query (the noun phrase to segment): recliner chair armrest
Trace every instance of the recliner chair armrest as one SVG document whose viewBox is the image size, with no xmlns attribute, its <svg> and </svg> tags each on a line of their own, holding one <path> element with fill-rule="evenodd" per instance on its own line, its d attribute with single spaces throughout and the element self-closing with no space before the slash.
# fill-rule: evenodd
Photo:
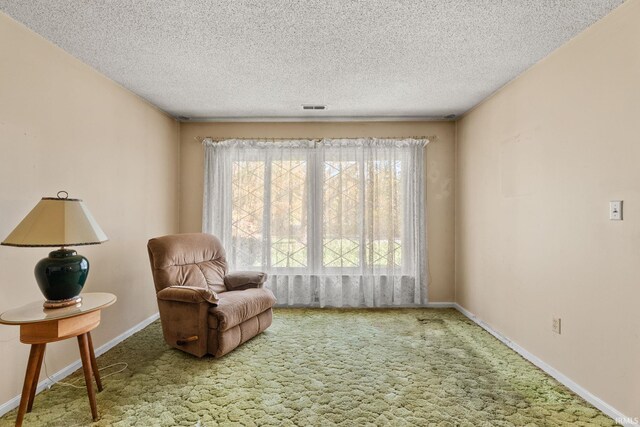
<svg viewBox="0 0 640 427">
<path fill-rule="evenodd" d="M 224 278 L 224 284 L 228 291 L 237 290 L 242 290 L 252 288 L 259 288 L 263 286 L 268 277 L 266 273 L 251 271 L 243 271 L 227 274 Z"/>
<path fill-rule="evenodd" d="M 206 288 L 186 286 L 171 286 L 161 290 L 157 294 L 157 298 L 161 300 L 173 301 L 198 304 L 196 303 L 207 302 L 216 306 L 219 300 L 216 293 Z"/>
</svg>

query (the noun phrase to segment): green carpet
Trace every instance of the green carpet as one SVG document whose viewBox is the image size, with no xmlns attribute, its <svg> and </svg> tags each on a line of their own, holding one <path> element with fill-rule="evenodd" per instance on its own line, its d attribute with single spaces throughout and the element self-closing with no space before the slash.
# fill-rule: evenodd
<svg viewBox="0 0 640 427">
<path fill-rule="evenodd" d="M 441 426 L 611 426 L 613 421 L 508 348 L 453 309 L 328 310 L 324 309 L 277 309 L 272 328 L 221 359 L 207 357 L 200 359 L 170 348 L 163 341 L 158 321 L 98 358 L 100 367 L 122 361 L 129 363 L 128 369 L 104 380 L 105 390 L 96 396 L 101 417 L 95 426 L 213 426 L 217 425 L 274 426 L 344 425 Z M 36 397 L 33 412 L 25 416 L 25 425 L 67 426 L 92 424 L 85 390 L 56 385 Z M 13 411 L 0 418 L 0 426 L 12 425 L 17 413 Z M 83 384 L 82 372 L 78 371 L 65 380 Z"/>
</svg>

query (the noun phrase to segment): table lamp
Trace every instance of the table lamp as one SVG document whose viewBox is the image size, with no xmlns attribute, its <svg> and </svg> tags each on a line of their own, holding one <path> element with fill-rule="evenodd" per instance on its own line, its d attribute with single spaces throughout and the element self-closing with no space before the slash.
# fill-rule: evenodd
<svg viewBox="0 0 640 427">
<path fill-rule="evenodd" d="M 56 197 L 44 197 L 18 225 L 1 244 L 6 246 L 29 247 L 60 247 L 60 249 L 50 252 L 48 257 L 39 261 L 34 270 L 37 283 L 46 300 L 44 304 L 44 308 L 58 308 L 70 306 L 81 302 L 80 294 L 89 272 L 89 262 L 85 257 L 65 247 L 97 244 L 107 241 L 107 237 L 84 204 L 81 199 L 69 199 L 67 191 L 59 191 Z"/>
</svg>

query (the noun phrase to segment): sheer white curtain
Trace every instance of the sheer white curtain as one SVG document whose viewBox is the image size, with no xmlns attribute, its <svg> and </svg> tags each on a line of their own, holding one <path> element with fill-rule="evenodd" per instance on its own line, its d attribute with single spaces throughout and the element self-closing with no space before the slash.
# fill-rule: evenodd
<svg viewBox="0 0 640 427">
<path fill-rule="evenodd" d="M 352 307 L 401 306 L 420 305 L 427 302 L 427 262 L 425 172 L 424 149 L 429 140 L 421 139 L 361 139 L 289 140 L 228 140 L 216 142 L 205 138 L 205 176 L 202 231 L 218 235 L 225 246 L 230 267 L 235 270 L 259 270 L 269 273 L 268 285 L 276 295 L 279 305 Z"/>
</svg>

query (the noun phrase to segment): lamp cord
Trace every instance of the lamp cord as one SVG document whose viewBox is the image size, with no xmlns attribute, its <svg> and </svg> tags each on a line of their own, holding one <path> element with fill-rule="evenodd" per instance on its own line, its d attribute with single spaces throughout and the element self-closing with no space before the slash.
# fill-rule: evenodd
<svg viewBox="0 0 640 427">
<path fill-rule="evenodd" d="M 46 349 L 45 352 L 45 357 L 43 358 L 43 362 L 45 370 L 45 374 L 47 378 L 51 381 L 51 384 L 47 385 L 47 389 L 51 389 L 52 385 L 59 384 L 65 386 L 72 387 L 78 389 L 84 389 L 86 386 L 79 386 L 73 383 L 69 382 L 60 381 L 56 381 L 49 375 L 46 362 Z M 128 363 L 124 362 L 118 362 L 98 369 L 98 371 L 102 371 L 111 368 L 115 366 L 123 366 L 122 368 L 116 371 L 110 373 L 101 377 L 102 380 L 111 376 L 122 372 L 128 368 Z"/>
</svg>

